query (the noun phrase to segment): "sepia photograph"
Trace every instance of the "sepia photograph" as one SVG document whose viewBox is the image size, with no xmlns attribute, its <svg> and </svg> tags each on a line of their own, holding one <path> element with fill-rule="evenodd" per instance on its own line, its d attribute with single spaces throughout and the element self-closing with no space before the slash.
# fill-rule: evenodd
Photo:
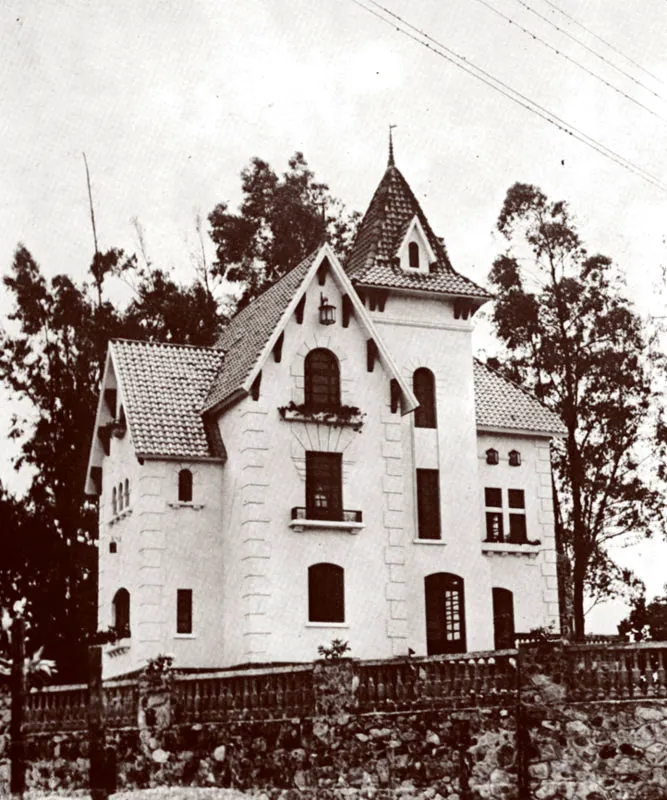
<svg viewBox="0 0 667 800">
<path fill-rule="evenodd" d="M 0 797 L 32 800 L 667 800 L 667 2 L 663 0 L 190 0 L 1 0 L 0 22 Z"/>
</svg>

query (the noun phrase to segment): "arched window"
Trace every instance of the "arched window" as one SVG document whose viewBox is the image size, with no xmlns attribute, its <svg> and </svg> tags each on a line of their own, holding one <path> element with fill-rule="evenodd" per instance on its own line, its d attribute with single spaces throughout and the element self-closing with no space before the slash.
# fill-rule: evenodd
<svg viewBox="0 0 667 800">
<path fill-rule="evenodd" d="M 122 480 L 118 485 L 118 511 L 122 511 L 124 507 L 123 487 Z"/>
<path fill-rule="evenodd" d="M 420 405 L 415 412 L 415 427 L 436 428 L 436 412 L 435 381 L 433 373 L 428 368 L 419 368 L 414 372 L 413 379 L 413 391 Z"/>
<path fill-rule="evenodd" d="M 497 650 L 513 648 L 515 635 L 514 622 L 513 593 L 507 589 L 494 587 L 492 590 L 493 606 L 494 632 L 494 648 Z"/>
<path fill-rule="evenodd" d="M 129 481 L 126 477 L 124 484 L 124 503 L 125 507 L 129 507 L 130 503 L 130 494 Z"/>
<path fill-rule="evenodd" d="M 322 622 L 343 623 L 345 619 L 344 590 L 344 571 L 342 567 L 331 563 L 319 563 L 308 567 L 308 586 L 309 622 Z"/>
<path fill-rule="evenodd" d="M 323 348 L 317 348 L 309 352 L 306 357 L 304 366 L 305 376 L 305 405 L 316 410 L 334 410 L 340 408 L 340 376 L 338 360 L 332 352 Z"/>
<path fill-rule="evenodd" d="M 117 631 L 121 632 L 121 636 L 125 637 L 130 635 L 130 594 L 125 588 L 121 588 L 115 594 L 112 602 L 113 608 L 113 626 Z"/>
<path fill-rule="evenodd" d="M 191 471 L 188 469 L 183 469 L 179 471 L 178 480 L 178 498 L 179 502 L 192 502 L 193 492 L 193 477 Z"/>
<path fill-rule="evenodd" d="M 415 269 L 420 269 L 420 260 L 419 245 L 415 242 L 410 242 L 408 247 L 409 261 L 409 267 Z"/>
<path fill-rule="evenodd" d="M 112 510 L 113 516 L 116 516 L 118 512 L 117 493 L 117 488 L 114 486 L 112 490 Z"/>
<path fill-rule="evenodd" d="M 428 655 L 465 652 L 466 645 L 464 601 L 464 583 L 461 577 L 448 573 L 435 573 L 425 577 L 425 595 L 427 650 Z"/>
</svg>

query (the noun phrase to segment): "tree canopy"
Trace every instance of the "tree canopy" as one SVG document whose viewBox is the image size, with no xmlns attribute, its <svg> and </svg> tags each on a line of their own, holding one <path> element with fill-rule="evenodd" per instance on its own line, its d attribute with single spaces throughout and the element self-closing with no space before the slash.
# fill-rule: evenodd
<svg viewBox="0 0 667 800">
<path fill-rule="evenodd" d="M 231 213 L 224 202 L 217 205 L 209 216 L 211 238 L 216 246 L 217 260 L 214 265 L 214 273 L 232 282 L 240 282 L 243 286 L 239 306 L 243 306 L 267 286 L 301 261 L 327 237 L 340 257 L 345 255 L 355 234 L 360 214 L 346 213 L 341 202 L 331 196 L 327 185 L 317 181 L 301 152 L 296 152 L 289 160 L 288 170 L 280 176 L 262 159 L 254 158 L 241 174 L 242 200 L 238 214 Z"/>
<path fill-rule="evenodd" d="M 511 378 L 534 391 L 543 402 L 560 415 L 568 431 L 564 441 L 554 447 L 556 531 L 571 566 L 571 596 L 575 638 L 584 637 L 584 595 L 588 588 L 599 595 L 621 590 L 625 582 L 614 575 L 607 548 L 610 542 L 633 533 L 646 537 L 663 529 L 666 430 L 654 401 L 654 373 L 662 367 L 661 359 L 648 348 L 647 330 L 625 295 L 624 284 L 609 257 L 588 254 L 565 202 L 549 200 L 536 186 L 518 183 L 508 190 L 496 227 L 508 241 L 508 250 L 496 258 L 489 277 L 497 295 L 492 316 L 496 332 L 506 350 L 502 367 Z"/>
</svg>

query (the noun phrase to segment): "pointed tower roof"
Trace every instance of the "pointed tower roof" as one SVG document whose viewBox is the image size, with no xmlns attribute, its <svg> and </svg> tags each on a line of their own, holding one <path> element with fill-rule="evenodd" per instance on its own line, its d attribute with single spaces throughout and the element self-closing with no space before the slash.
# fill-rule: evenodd
<svg viewBox="0 0 667 800">
<path fill-rule="evenodd" d="M 394 162 L 393 143 L 390 130 L 388 166 L 366 212 L 345 265 L 346 271 L 355 284 L 363 286 L 417 290 L 449 295 L 456 295 L 485 300 L 491 297 L 488 292 L 453 269 L 443 243 L 433 232 L 427 219 L 410 187 Z M 435 258 L 426 274 L 406 271 L 399 264 L 398 251 L 415 217 L 419 220 Z"/>
</svg>

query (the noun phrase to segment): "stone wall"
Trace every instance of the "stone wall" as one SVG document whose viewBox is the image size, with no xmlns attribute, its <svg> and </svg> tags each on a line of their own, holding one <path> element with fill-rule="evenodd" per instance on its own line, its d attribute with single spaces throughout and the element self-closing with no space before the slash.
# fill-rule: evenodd
<svg viewBox="0 0 667 800">
<path fill-rule="evenodd" d="M 663 698 L 663 682 L 646 689 L 656 696 L 638 699 L 574 701 L 580 679 L 573 659 L 557 646 L 522 653 L 520 691 L 505 699 L 502 707 L 458 707 L 445 703 L 414 711 L 360 713 L 356 710 L 353 662 L 316 663 L 313 674 L 316 701 L 313 715 L 268 720 L 236 719 L 225 722 L 178 724 L 178 714 L 171 713 L 164 685 L 160 684 L 161 713 L 148 713 L 154 706 L 144 684 L 136 727 L 107 732 L 107 744 L 116 753 L 118 789 L 164 785 L 230 786 L 276 798 L 431 798 L 435 800 L 658 800 L 667 799 L 667 698 Z M 86 733 L 36 734 L 28 739 L 29 787 L 52 789 L 85 788 L 88 768 Z M 7 753 L 0 743 L 0 796 L 8 783 Z"/>
</svg>

